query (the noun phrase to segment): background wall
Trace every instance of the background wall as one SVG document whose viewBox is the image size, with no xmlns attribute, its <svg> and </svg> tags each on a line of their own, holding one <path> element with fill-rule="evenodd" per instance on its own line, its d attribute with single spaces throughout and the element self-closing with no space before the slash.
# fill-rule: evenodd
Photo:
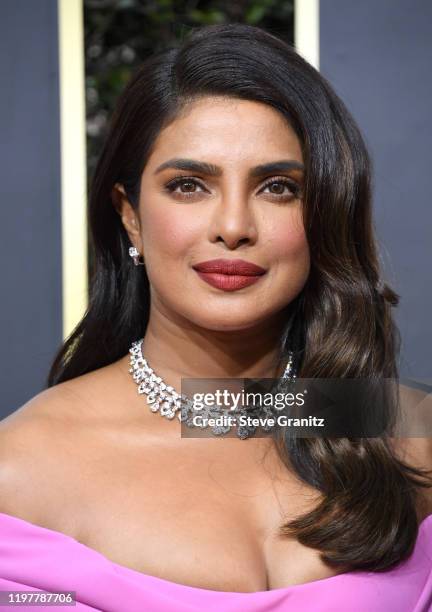
<svg viewBox="0 0 432 612">
<path fill-rule="evenodd" d="M 432 57 L 432 2 L 424 0 L 320 0 L 320 71 L 329 80 L 359 123 L 371 151 L 375 167 L 375 200 L 376 224 L 387 275 L 401 297 L 400 305 L 396 310 L 396 319 L 402 332 L 403 350 L 401 364 L 401 376 L 432 383 L 432 327 L 431 322 L 432 300 L 432 193 L 431 189 L 432 95 L 431 63 Z"/>
<path fill-rule="evenodd" d="M 43 386 L 50 361 L 62 335 L 62 280 L 59 91 L 57 21 L 57 0 L 2 0 L 0 26 L 0 77 L 2 85 L 0 100 L 1 133 L 0 146 L 0 183 L 2 211 L 0 229 L 1 291 L 0 312 L 0 385 L 1 391 L 0 416 L 10 413 Z"/>
</svg>

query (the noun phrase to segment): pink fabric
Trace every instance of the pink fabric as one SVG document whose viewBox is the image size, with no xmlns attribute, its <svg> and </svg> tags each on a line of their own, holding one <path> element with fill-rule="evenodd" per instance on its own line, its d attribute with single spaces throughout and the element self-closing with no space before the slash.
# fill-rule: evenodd
<svg viewBox="0 0 432 612">
<path fill-rule="evenodd" d="M 394 569 L 383 573 L 363 572 L 352 572 L 304 584 L 268 591 L 249 593 L 240 593 L 209 590 L 182 585 L 141 573 L 112 562 L 101 554 L 65 534 L 39 526 L 13 516 L 0 513 L 0 590 L 63 591 L 76 590 L 77 606 L 18 606 L 20 610 L 36 611 L 101 610 L 108 612 L 341 612 L 430 612 L 432 608 L 432 514 L 421 523 L 414 552 L 409 559 Z"/>
</svg>

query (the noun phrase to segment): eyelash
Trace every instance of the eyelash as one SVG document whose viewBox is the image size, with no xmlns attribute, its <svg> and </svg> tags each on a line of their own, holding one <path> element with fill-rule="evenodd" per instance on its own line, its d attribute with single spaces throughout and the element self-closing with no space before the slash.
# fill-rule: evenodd
<svg viewBox="0 0 432 612">
<path fill-rule="evenodd" d="M 264 183 L 262 189 L 264 189 L 270 185 L 281 183 L 290 188 L 291 193 L 287 198 L 287 195 L 269 194 L 277 199 L 288 201 L 298 198 L 300 194 L 300 186 L 295 182 L 284 177 L 274 177 Z M 173 193 L 176 188 L 185 183 L 191 183 L 198 186 L 203 189 L 205 189 L 201 182 L 192 177 L 179 176 L 170 181 L 164 188 L 170 193 Z M 189 199 L 195 196 L 198 192 L 181 192 L 181 196 Z"/>
</svg>

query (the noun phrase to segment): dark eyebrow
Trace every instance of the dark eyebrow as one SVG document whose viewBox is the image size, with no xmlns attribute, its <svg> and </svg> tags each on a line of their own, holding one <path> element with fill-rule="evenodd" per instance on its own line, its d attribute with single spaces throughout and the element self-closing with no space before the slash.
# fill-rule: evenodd
<svg viewBox="0 0 432 612">
<path fill-rule="evenodd" d="M 173 158 L 165 162 L 156 168 L 154 175 L 165 169 L 170 168 L 200 173 L 212 176 L 221 176 L 223 171 L 219 166 L 190 159 Z M 292 170 L 297 170 L 304 171 L 304 165 L 296 160 L 282 160 L 257 166 L 251 169 L 249 173 L 251 177 L 260 177 L 267 174 L 272 174 Z"/>
<path fill-rule="evenodd" d="M 304 171 L 304 165 L 296 160 L 279 160 L 281 161 L 272 162 L 265 164 L 257 166 L 250 171 L 250 176 L 255 177 L 260 177 L 266 174 L 276 174 L 280 172 L 292 170 L 297 170 Z"/>
</svg>

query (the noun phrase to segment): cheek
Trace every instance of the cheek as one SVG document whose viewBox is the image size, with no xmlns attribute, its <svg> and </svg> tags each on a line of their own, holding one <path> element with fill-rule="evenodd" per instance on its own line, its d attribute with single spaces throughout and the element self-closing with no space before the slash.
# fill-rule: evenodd
<svg viewBox="0 0 432 612">
<path fill-rule="evenodd" d="M 302 220 L 299 214 L 293 214 L 290 219 L 285 218 L 277 223 L 272 224 L 268 236 L 268 240 L 275 258 L 281 265 L 288 264 L 306 272 L 308 272 L 310 260 L 309 247 Z"/>
<path fill-rule="evenodd" d="M 180 207 L 169 207 L 161 205 L 162 206 L 147 207 L 142 215 L 143 230 L 142 234 L 144 251 L 149 258 L 170 257 L 168 258 L 176 259 L 189 253 L 196 241 L 202 230 L 199 220 L 196 216 L 187 215 Z"/>
</svg>

